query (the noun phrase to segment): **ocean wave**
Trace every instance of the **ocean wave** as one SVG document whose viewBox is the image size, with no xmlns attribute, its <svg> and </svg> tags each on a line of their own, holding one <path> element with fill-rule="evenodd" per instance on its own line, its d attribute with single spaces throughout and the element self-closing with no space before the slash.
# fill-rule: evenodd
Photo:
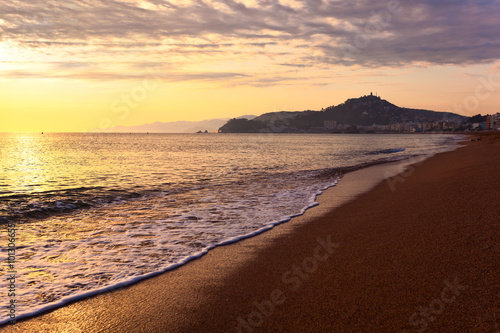
<svg viewBox="0 0 500 333">
<path fill-rule="evenodd" d="M 20 220 L 35 218 L 39 219 L 49 217 L 55 215 L 69 213 L 119 201 L 123 199 L 129 199 L 141 197 L 143 195 L 134 191 L 129 191 L 110 189 L 105 189 L 101 187 L 89 188 L 91 187 L 84 188 L 80 188 L 57 190 L 27 194 L 11 194 L 0 198 L 0 210 L 4 218 L 0 223 L 15 219 Z"/>
<path fill-rule="evenodd" d="M 388 149 L 372 151 L 365 154 L 367 155 L 372 155 L 387 154 L 391 154 L 405 151 L 405 149 L 403 148 L 394 148 L 392 149 Z"/>
</svg>

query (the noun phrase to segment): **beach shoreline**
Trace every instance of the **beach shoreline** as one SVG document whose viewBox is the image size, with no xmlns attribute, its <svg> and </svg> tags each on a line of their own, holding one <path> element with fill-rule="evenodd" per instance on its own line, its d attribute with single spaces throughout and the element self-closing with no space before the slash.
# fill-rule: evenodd
<svg viewBox="0 0 500 333">
<path fill-rule="evenodd" d="M 483 306 L 489 298 L 492 310 L 499 305 L 491 296 L 480 302 L 470 295 L 467 307 L 457 303 L 475 290 L 476 286 L 470 278 L 462 291 L 461 284 L 469 275 L 459 273 L 457 267 L 467 261 L 462 253 L 437 251 L 436 244 L 423 242 L 417 249 L 403 241 L 420 240 L 422 229 L 407 221 L 420 216 L 425 217 L 422 224 L 442 223 L 434 234 L 427 235 L 446 242 L 442 233 L 452 227 L 457 230 L 455 244 L 467 245 L 478 252 L 472 258 L 479 258 L 486 253 L 480 272 L 495 277 L 492 259 L 486 254 L 499 246 L 489 242 L 495 237 L 495 219 L 486 213 L 489 233 L 475 232 L 467 223 L 468 233 L 462 233 L 457 219 L 464 219 L 455 212 L 461 205 L 453 204 L 453 209 L 444 207 L 451 222 L 432 219 L 433 214 L 441 214 L 439 206 L 427 197 L 443 192 L 435 201 L 446 203 L 444 193 L 463 202 L 476 202 L 471 214 L 481 211 L 498 198 L 495 180 L 480 189 L 476 183 L 466 185 L 457 183 L 464 172 L 475 181 L 487 177 L 473 168 L 481 167 L 488 172 L 498 172 L 498 156 L 484 156 L 489 148 L 498 155 L 498 144 L 483 140 L 452 152 L 439 154 L 417 165 L 412 165 L 402 173 L 381 184 L 381 177 L 368 186 L 366 179 L 376 179 L 372 175 L 358 178 L 359 192 L 334 196 L 342 184 L 350 184 L 349 188 L 355 189 L 354 180 L 345 179 L 318 197 L 320 205 L 264 234 L 211 250 L 208 254 L 177 269 L 124 288 L 77 302 L 13 325 L 1 327 L 1 331 L 12 332 L 34 329 L 39 332 L 77 331 L 128 332 L 235 331 L 274 331 L 361 330 L 385 329 L 389 331 L 415 331 L 424 327 L 446 329 L 478 328 L 498 329 L 498 319 Z M 448 285 L 454 283 L 459 295 L 445 295 L 450 302 L 441 301 L 446 307 L 438 316 L 434 314 L 421 315 L 419 309 L 432 303 Z M 477 323 L 468 322 L 462 316 L 471 310 L 483 310 Z M 479 291 L 480 295 L 498 292 L 498 285 L 486 279 L 487 290 Z M 462 186 L 476 190 L 478 197 L 467 198 Z M 410 261 L 423 276 L 416 277 L 407 270 Z M 417 178 L 434 185 L 438 189 L 419 187 Z M 427 269 L 421 259 L 428 254 L 435 254 Z M 349 177 L 376 170 L 375 166 L 344 176 Z M 448 182 L 448 190 L 438 181 L 443 174 L 451 173 L 454 177 L 444 177 L 443 183 Z M 388 166 L 378 166 L 385 178 Z M 404 203 L 409 204 L 413 211 L 405 212 Z M 361 286 L 366 286 L 366 296 L 358 290 Z M 400 278 L 400 283 L 394 283 L 393 273 Z M 439 266 L 444 259 L 449 269 Z M 372 251 L 362 252 L 368 249 L 381 253 L 379 258 Z M 389 291 L 393 283 L 396 287 L 392 295 Z M 422 195 L 411 194 L 413 188 Z M 452 163 L 458 159 L 465 165 Z M 476 271 L 469 267 L 469 274 Z M 366 276 L 358 276 L 361 270 Z M 379 211 L 380 207 L 391 209 Z"/>
</svg>

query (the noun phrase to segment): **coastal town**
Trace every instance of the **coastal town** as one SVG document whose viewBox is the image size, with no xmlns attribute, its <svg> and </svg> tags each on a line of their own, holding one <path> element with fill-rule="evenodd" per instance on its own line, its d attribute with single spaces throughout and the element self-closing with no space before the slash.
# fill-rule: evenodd
<svg viewBox="0 0 500 333">
<path fill-rule="evenodd" d="M 440 120 L 432 122 L 420 122 L 412 121 L 393 123 L 386 125 L 380 125 L 376 124 L 365 126 L 361 125 L 339 124 L 335 121 L 324 121 L 324 127 L 312 127 L 309 132 L 314 133 L 343 133 L 341 132 L 354 133 L 401 132 L 411 133 L 443 131 L 446 132 L 466 132 L 489 131 L 500 131 L 500 113 L 484 116 L 478 115 L 462 121 L 457 120 L 451 121 Z M 297 129 L 288 128 L 291 131 L 297 131 Z"/>
</svg>

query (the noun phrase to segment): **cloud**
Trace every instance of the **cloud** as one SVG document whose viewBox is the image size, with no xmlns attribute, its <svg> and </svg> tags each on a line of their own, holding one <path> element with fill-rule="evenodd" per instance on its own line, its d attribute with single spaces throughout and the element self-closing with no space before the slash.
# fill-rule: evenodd
<svg viewBox="0 0 500 333">
<path fill-rule="evenodd" d="M 241 73 L 221 72 L 159 72 L 153 72 L 125 73 L 117 71 L 110 71 L 102 70 L 96 71 L 89 67 L 85 70 L 76 70 L 68 72 L 63 71 L 63 69 L 72 69 L 79 66 L 77 65 L 73 66 L 66 64 L 58 64 L 59 71 L 54 71 L 49 74 L 46 72 L 38 72 L 33 70 L 19 71 L 21 70 L 3 71 L 0 73 L 0 77 L 7 78 L 47 78 L 58 79 L 70 77 L 75 79 L 94 80 L 141 80 L 145 78 L 150 77 L 166 82 L 201 81 L 222 81 L 233 78 L 244 78 L 249 76 Z M 84 67 L 87 65 L 79 65 Z"/>
<path fill-rule="evenodd" d="M 95 0 L 77 1 L 33 0 L 29 2 L 16 0 L 0 0 L 0 42 L 9 43 L 19 48 L 31 50 L 43 49 L 44 53 L 57 58 L 74 57 L 75 62 L 90 62 L 109 61 L 112 57 L 118 62 L 127 63 L 132 58 L 141 63 L 156 62 L 168 62 L 183 68 L 195 65 L 211 67 L 223 63 L 236 63 L 266 57 L 266 66 L 261 70 L 268 71 L 268 66 L 290 66 L 298 68 L 328 68 L 338 66 L 385 67 L 405 67 L 417 64 L 432 65 L 489 63 L 497 60 L 500 49 L 500 0 L 444 0 L 424 0 L 417 2 L 406 0 L 371 1 L 367 0 L 340 1 L 336 0 L 247 0 L 243 1 L 227 0 L 168 1 L 154 0 Z M 235 72 L 244 73 L 248 68 L 243 63 Z"/>
</svg>

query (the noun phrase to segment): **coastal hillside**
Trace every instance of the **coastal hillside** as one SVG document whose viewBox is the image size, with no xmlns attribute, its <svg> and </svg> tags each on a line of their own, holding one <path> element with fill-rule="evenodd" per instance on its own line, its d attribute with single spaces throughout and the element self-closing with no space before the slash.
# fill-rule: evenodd
<svg viewBox="0 0 500 333">
<path fill-rule="evenodd" d="M 319 111 L 285 112 L 276 112 L 266 113 L 251 120 L 241 119 L 231 119 L 218 130 L 223 133 L 247 133 L 263 131 L 280 132 L 340 132 L 349 131 L 353 132 L 362 131 L 398 131 L 402 129 L 421 131 L 437 126 L 454 128 L 458 128 L 468 118 L 457 114 L 446 112 L 439 112 L 428 110 L 399 107 L 377 96 L 368 95 L 363 97 L 349 99 L 342 104 L 330 106 Z"/>
</svg>

